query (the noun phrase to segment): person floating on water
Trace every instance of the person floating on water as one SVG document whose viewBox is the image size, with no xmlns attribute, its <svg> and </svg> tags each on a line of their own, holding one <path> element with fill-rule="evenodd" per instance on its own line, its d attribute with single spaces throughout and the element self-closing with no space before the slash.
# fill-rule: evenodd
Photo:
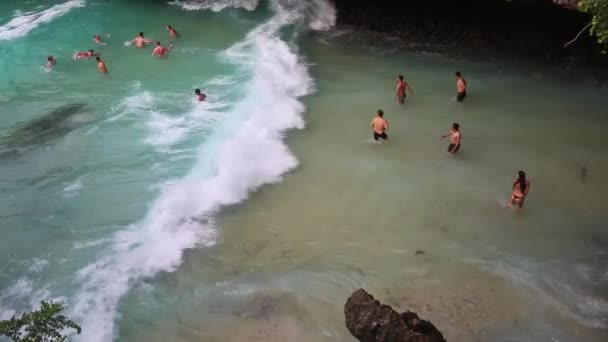
<svg viewBox="0 0 608 342">
<path fill-rule="evenodd" d="M 207 96 L 203 93 L 202 93 L 200 89 L 196 88 L 194 92 L 196 97 L 199 102 L 204 102 Z"/>
<path fill-rule="evenodd" d="M 466 80 L 462 77 L 461 72 L 455 72 L 456 81 L 457 93 L 457 100 L 458 102 L 462 102 L 466 96 L 467 95 L 466 90 L 467 84 Z"/>
<path fill-rule="evenodd" d="M 107 44 L 101 40 L 101 36 L 97 34 L 95 35 L 94 36 L 94 40 L 97 45 L 105 46 Z"/>
<path fill-rule="evenodd" d="M 526 175 L 525 172 L 520 170 L 518 173 L 518 177 L 513 185 L 513 190 L 512 194 L 511 201 L 508 206 L 511 207 L 515 204 L 520 208 L 522 208 L 524 203 L 525 198 L 530 190 L 530 181 L 526 179 Z"/>
<path fill-rule="evenodd" d="M 88 59 L 95 56 L 99 56 L 100 55 L 99 53 L 95 53 L 94 50 L 87 50 L 89 51 L 84 51 L 86 52 L 79 51 L 75 54 L 74 59 Z"/>
<path fill-rule="evenodd" d="M 457 123 L 453 123 L 452 127 L 448 132 L 447 134 L 442 136 L 441 140 L 442 140 L 447 137 L 450 137 L 450 144 L 447 151 L 453 155 L 457 153 L 460 148 L 461 144 L 461 133 L 459 129 L 460 125 Z"/>
<path fill-rule="evenodd" d="M 167 25 L 167 27 L 166 27 L 171 37 L 172 38 L 174 39 L 180 36 L 180 35 L 171 25 Z"/>
<path fill-rule="evenodd" d="M 140 48 L 144 48 L 146 43 L 151 43 L 152 41 L 145 38 L 144 39 L 144 34 L 143 32 L 139 32 L 139 35 L 128 43 L 131 45 L 135 44 L 136 47 Z"/>
<path fill-rule="evenodd" d="M 409 84 L 404 80 L 404 76 L 403 75 L 399 75 L 396 90 L 396 98 L 400 104 L 403 104 L 407 96 L 406 91 L 407 89 L 413 96 L 413 92 Z"/>
<path fill-rule="evenodd" d="M 52 70 L 56 64 L 56 59 L 51 55 L 50 54 L 47 58 L 47 62 L 46 67 L 48 70 Z"/>
<path fill-rule="evenodd" d="M 169 54 L 172 50 L 174 45 L 173 42 L 170 43 L 169 48 L 165 48 L 165 47 L 161 45 L 160 41 L 156 41 L 156 46 L 153 51 L 152 56 L 159 56 L 157 57 L 162 58 L 167 54 Z"/>
<path fill-rule="evenodd" d="M 377 110 L 377 116 L 372 120 L 371 125 L 373 129 L 373 137 L 375 141 L 378 141 L 379 139 L 386 140 L 389 138 L 386 132 L 389 128 L 387 120 L 383 119 L 384 114 L 383 110 Z"/>
<path fill-rule="evenodd" d="M 101 57 L 96 57 L 96 62 L 99 72 L 104 73 L 102 74 L 107 74 L 108 72 L 107 68 L 105 64 L 100 58 Z"/>
</svg>

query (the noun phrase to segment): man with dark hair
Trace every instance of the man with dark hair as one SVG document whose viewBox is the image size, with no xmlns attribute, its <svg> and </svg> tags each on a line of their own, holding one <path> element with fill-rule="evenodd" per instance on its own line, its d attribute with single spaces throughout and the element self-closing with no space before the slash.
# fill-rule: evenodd
<svg viewBox="0 0 608 342">
<path fill-rule="evenodd" d="M 462 76 L 460 72 L 456 72 L 455 75 L 456 79 L 457 93 L 457 100 L 458 102 L 462 102 L 466 96 L 466 89 L 467 85 L 466 81 Z"/>
<path fill-rule="evenodd" d="M 152 55 L 153 57 L 156 56 L 160 58 L 163 58 L 166 54 L 170 53 L 174 45 L 173 42 L 170 43 L 169 48 L 165 48 L 165 47 L 161 45 L 160 41 L 156 41 L 156 46 L 153 51 Z"/>
<path fill-rule="evenodd" d="M 136 46 L 136 47 L 141 48 L 145 47 L 146 42 L 147 43 L 150 43 L 151 41 L 145 38 L 144 39 L 144 34 L 143 32 L 139 32 L 139 34 L 137 37 L 130 41 L 131 46 L 133 44 L 137 45 Z"/>
<path fill-rule="evenodd" d="M 447 134 L 442 136 L 441 140 L 442 140 L 447 137 L 451 138 L 450 139 L 450 144 L 448 147 L 448 152 L 452 154 L 453 155 L 460 149 L 461 143 L 461 133 L 459 129 L 460 125 L 457 123 L 453 123 L 452 127 L 448 132 Z"/>
<path fill-rule="evenodd" d="M 378 141 L 379 139 L 386 140 L 388 139 L 386 132 L 389 128 L 388 126 L 388 122 L 383 118 L 384 114 L 383 110 L 378 110 L 377 112 L 377 116 L 373 119 L 371 123 L 371 127 L 373 128 L 373 137 L 375 141 Z"/>
<path fill-rule="evenodd" d="M 107 68 L 105 64 L 100 58 L 101 57 L 96 57 L 96 62 L 99 72 L 104 73 L 102 74 L 107 74 L 108 72 Z"/>
</svg>

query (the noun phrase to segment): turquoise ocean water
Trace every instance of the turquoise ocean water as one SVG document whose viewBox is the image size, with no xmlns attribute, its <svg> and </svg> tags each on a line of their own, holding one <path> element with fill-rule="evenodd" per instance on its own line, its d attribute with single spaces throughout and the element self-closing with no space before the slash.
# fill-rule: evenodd
<svg viewBox="0 0 608 342">
<path fill-rule="evenodd" d="M 68 315 L 83 325 L 80 341 L 142 340 L 259 341 L 351 341 L 342 322 L 341 306 L 350 290 L 360 286 L 392 289 L 418 281 L 432 290 L 420 300 L 452 310 L 467 322 L 488 320 L 490 327 L 449 328 L 451 320 L 435 317 L 456 341 L 471 341 L 469 330 L 480 340 L 602 341 L 608 322 L 605 210 L 602 200 L 607 184 L 597 176 L 608 170 L 605 154 L 606 89 L 582 75 L 568 82 L 540 66 L 458 61 L 442 56 L 398 53 L 380 42 L 376 47 L 352 32 L 331 30 L 336 14 L 325 0 L 228 1 L 42 0 L 0 2 L 0 320 L 33 308 L 45 298 L 65 301 Z M 503 210 L 500 183 L 510 183 L 519 162 L 532 172 L 535 195 L 526 214 L 517 217 Z M 437 147 L 427 142 L 440 136 L 454 118 L 466 120 L 465 141 L 478 148 L 463 149 L 465 163 L 447 166 Z M 391 120 L 394 143 L 381 150 L 367 141 L 369 119 L 381 102 Z M 123 44 L 143 31 L 146 37 L 169 44 L 168 23 L 182 33 L 168 59 L 151 58 L 151 48 L 139 49 Z M 405 65 L 416 94 L 404 109 L 391 104 L 394 73 Z M 451 73 L 457 68 L 467 70 L 473 90 L 468 107 L 454 107 Z M 403 256 L 420 247 L 412 242 L 442 241 L 424 268 Z M 93 60 L 72 60 L 75 51 L 92 49 L 100 52 L 110 74 L 98 74 Z M 479 305 L 473 311 L 449 298 L 468 289 L 467 298 Z M 201 88 L 209 97 L 203 104 L 194 101 L 193 88 Z M 252 192 L 271 182 L 277 185 L 245 202 Z M 49 53 L 58 59 L 52 72 L 43 67 Z M 307 128 L 292 139 L 286 144 L 286 131 Z M 526 310 L 533 309 L 537 318 L 522 322 Z M 106 46 L 95 46 L 93 34 L 101 34 Z M 450 194 L 473 205 L 462 206 Z M 433 278 L 440 269 L 446 277 Z"/>
</svg>

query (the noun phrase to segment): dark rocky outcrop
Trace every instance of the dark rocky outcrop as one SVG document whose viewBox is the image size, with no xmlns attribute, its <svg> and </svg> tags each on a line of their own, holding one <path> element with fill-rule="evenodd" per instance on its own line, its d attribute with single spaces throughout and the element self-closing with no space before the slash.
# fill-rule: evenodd
<svg viewBox="0 0 608 342">
<path fill-rule="evenodd" d="M 446 342 L 441 333 L 431 322 L 420 319 L 417 314 L 409 311 L 400 314 L 387 305 L 382 304 L 364 290 L 360 288 L 350 296 L 344 308 L 347 329 L 361 342 Z"/>
<path fill-rule="evenodd" d="M 586 32 L 567 48 L 563 46 L 590 22 L 590 17 L 582 12 L 554 4 L 552 0 L 468 0 L 454 1 L 384 0 L 333 0 L 338 13 L 338 25 L 382 33 L 388 36 L 399 39 L 400 47 L 435 52 L 463 55 L 463 57 L 487 57 L 490 53 L 500 58 L 515 57 L 533 58 L 537 60 L 607 68 L 608 58 L 601 53 L 602 47 L 598 45 L 595 39 Z"/>
</svg>

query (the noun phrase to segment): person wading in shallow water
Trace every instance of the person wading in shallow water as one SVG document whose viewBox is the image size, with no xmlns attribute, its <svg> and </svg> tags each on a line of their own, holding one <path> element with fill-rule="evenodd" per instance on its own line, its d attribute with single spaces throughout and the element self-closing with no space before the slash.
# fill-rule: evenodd
<svg viewBox="0 0 608 342">
<path fill-rule="evenodd" d="M 406 91 L 407 89 L 413 96 L 413 92 L 407 81 L 404 80 L 404 76 L 399 74 L 396 89 L 396 98 L 400 104 L 403 104 L 407 96 Z"/>
<path fill-rule="evenodd" d="M 467 94 L 466 92 L 467 84 L 466 80 L 463 78 L 460 72 L 456 72 L 455 74 L 457 91 L 457 100 L 458 102 L 462 102 L 466 96 Z"/>
<path fill-rule="evenodd" d="M 378 141 L 379 139 L 386 140 L 388 139 L 388 134 L 387 136 L 386 132 L 388 129 L 388 122 L 383 118 L 384 114 L 383 110 L 378 110 L 377 112 L 377 116 L 373 119 L 371 123 L 371 127 L 373 128 L 373 137 L 375 141 Z"/>
<path fill-rule="evenodd" d="M 442 140 L 447 137 L 451 138 L 450 139 L 450 144 L 447 151 L 453 155 L 457 153 L 460 148 L 461 144 L 461 133 L 459 129 L 459 127 L 460 127 L 458 123 L 453 123 L 452 127 L 448 132 L 447 134 L 442 136 L 441 140 Z"/>
<path fill-rule="evenodd" d="M 513 190 L 512 194 L 511 201 L 508 206 L 513 208 L 513 205 L 517 205 L 520 208 L 522 208 L 526 197 L 530 189 L 530 181 L 526 179 L 526 175 L 525 172 L 520 170 L 518 173 L 518 177 L 513 185 Z"/>
</svg>

